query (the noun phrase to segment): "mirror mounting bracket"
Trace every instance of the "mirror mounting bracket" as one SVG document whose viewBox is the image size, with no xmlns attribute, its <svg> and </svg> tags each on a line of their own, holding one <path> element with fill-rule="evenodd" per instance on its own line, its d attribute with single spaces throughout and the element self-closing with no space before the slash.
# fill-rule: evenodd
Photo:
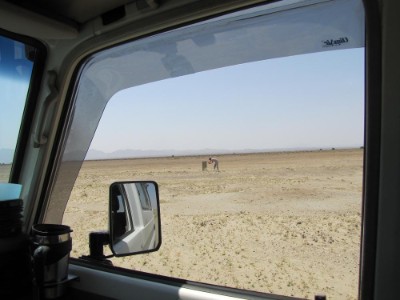
<svg viewBox="0 0 400 300">
<path fill-rule="evenodd" d="M 112 265 L 112 262 L 107 259 L 111 256 L 106 256 L 104 255 L 103 246 L 108 245 L 110 242 L 110 236 L 108 232 L 106 231 L 96 231 L 98 232 L 93 232 L 89 233 L 89 244 L 90 252 L 89 256 L 82 256 L 81 258 L 88 260 L 105 263 L 108 264 Z"/>
</svg>

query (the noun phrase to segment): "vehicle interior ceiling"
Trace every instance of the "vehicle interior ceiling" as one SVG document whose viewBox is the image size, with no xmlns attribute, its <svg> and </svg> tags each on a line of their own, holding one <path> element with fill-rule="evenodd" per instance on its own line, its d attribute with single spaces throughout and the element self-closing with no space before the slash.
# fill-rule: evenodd
<svg viewBox="0 0 400 300">
<path fill-rule="evenodd" d="M 80 1 L 75 0 L 69 1 L 53 1 L 45 0 L 31 1 L 21 0 L 23 1 L 15 0 L 9 1 L 9 2 L 46 16 L 78 27 L 91 20 L 106 13 L 135 1 L 127 0 L 103 1 L 90 0 Z M 147 2 L 152 3 L 157 1 L 142 1 L 145 6 Z"/>
<path fill-rule="evenodd" d="M 176 1 L 166 0 L 121 0 L 107 1 L 85 0 L 81 1 L 77 0 L 50 1 L 46 0 L 29 1 L 25 0 L 9 0 L 0 3 L 3 10 L 9 10 L 9 15 L 20 19 L 21 22 L 26 22 L 26 26 L 29 22 L 44 23 L 40 26 L 28 28 L 39 38 L 46 39 L 46 31 L 41 32 L 35 30 L 43 30 L 46 22 L 48 26 L 63 26 L 66 31 L 68 27 L 71 32 L 81 32 L 84 27 L 100 18 L 103 26 L 107 26 L 113 24 L 112 28 L 120 27 L 126 23 L 119 21 L 129 19 L 129 22 L 138 20 L 152 14 L 158 14 L 168 11 L 170 16 L 172 15 L 181 16 L 185 14 L 193 16 L 202 12 L 203 16 L 207 16 L 211 11 L 214 14 L 247 6 L 258 3 L 275 2 L 277 0 L 265 1 L 258 0 L 242 1 L 235 0 L 221 1 L 196 1 L 180 0 Z M 1 22 L 7 27 L 11 27 L 16 29 L 27 28 L 21 25 L 20 21 L 12 25 Z M 60 35 L 55 38 L 62 39 L 69 37 Z M 185 21 L 180 17 L 179 23 Z M 100 31 L 96 31 L 96 35 L 99 35 Z M 9 18 L 4 14 L 5 19 Z M 20 18 L 23 14 L 24 18 Z"/>
</svg>

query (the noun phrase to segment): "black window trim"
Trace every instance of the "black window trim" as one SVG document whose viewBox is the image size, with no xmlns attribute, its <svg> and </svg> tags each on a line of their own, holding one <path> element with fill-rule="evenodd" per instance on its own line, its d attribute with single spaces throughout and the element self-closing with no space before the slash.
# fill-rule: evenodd
<svg viewBox="0 0 400 300">
<path fill-rule="evenodd" d="M 382 65 L 381 61 L 382 55 L 381 24 L 379 12 L 380 10 L 378 1 L 374 0 L 363 0 L 365 11 L 365 28 L 366 44 L 365 49 L 366 53 L 365 58 L 365 141 L 362 210 L 362 223 L 361 242 L 360 265 L 359 288 L 359 299 L 365 300 L 370 299 L 374 299 L 374 295 L 377 247 L 378 206 L 379 200 L 380 172 L 381 124 Z"/>
</svg>

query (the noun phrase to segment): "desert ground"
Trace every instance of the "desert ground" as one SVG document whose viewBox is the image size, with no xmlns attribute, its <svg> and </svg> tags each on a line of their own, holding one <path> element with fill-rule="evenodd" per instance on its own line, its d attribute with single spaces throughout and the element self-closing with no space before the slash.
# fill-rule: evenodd
<svg viewBox="0 0 400 300">
<path fill-rule="evenodd" d="M 208 158 L 203 156 L 97 161 L 88 161 L 84 163 L 71 195 L 64 217 L 63 223 L 73 227 L 73 249 L 71 255 L 77 257 L 88 254 L 88 235 L 91 231 L 108 229 L 108 189 L 111 182 L 125 180 L 153 180 L 159 183 L 162 226 L 162 245 L 159 251 L 147 254 L 112 259 L 114 265 L 137 270 L 196 281 L 262 292 L 313 299 L 316 293 L 326 294 L 328 299 L 357 299 L 361 224 L 361 204 L 363 149 L 299 152 L 219 155 L 220 172 L 215 172 L 209 164 L 207 171 L 202 171 L 200 163 Z"/>
<path fill-rule="evenodd" d="M 9 164 L 0 164 L 0 182 L 8 182 L 8 177 L 9 179 L 11 169 L 11 165 Z"/>
</svg>

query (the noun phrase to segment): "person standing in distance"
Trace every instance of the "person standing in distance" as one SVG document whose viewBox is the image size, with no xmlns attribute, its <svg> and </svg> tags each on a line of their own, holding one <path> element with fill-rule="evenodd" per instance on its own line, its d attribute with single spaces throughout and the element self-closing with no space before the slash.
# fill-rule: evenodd
<svg viewBox="0 0 400 300">
<path fill-rule="evenodd" d="M 213 162 L 214 166 L 214 170 L 217 170 L 219 173 L 219 163 L 217 159 L 215 158 L 209 157 L 208 164 L 212 164 Z"/>
</svg>

